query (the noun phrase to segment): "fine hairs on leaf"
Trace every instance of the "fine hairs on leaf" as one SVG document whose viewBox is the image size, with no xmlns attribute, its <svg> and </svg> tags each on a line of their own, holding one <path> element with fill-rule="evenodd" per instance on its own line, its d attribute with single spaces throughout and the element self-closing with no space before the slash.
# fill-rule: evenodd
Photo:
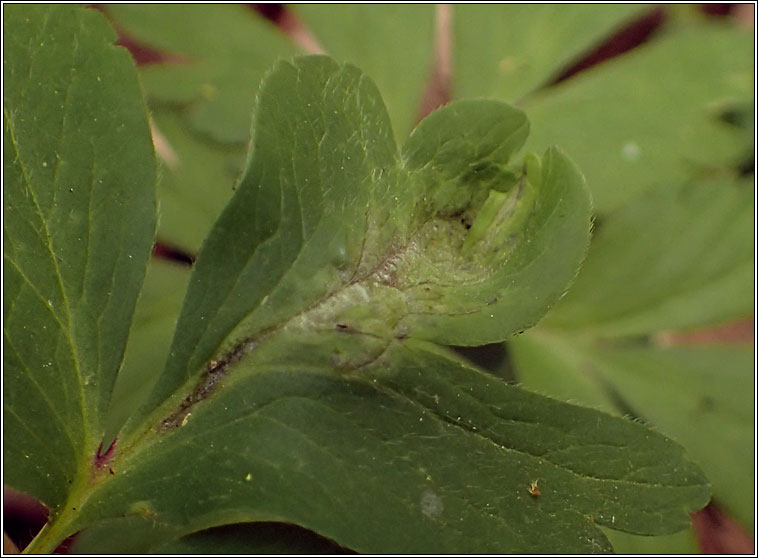
<svg viewBox="0 0 758 558">
<path fill-rule="evenodd" d="M 75 6 L 13 6 L 6 13 L 5 192 L 5 356 L 6 482 L 39 499 L 50 509 L 49 522 L 27 550 L 50 553 L 72 534 L 75 553 L 151 553 L 201 547 L 220 533 L 245 533 L 244 551 L 302 552 L 303 545 L 368 553 L 607 553 L 613 549 L 600 527 L 647 535 L 673 533 L 689 526 L 689 514 L 706 504 L 710 491 L 705 477 L 679 445 L 639 423 L 547 398 L 507 384 L 462 359 L 447 346 L 474 346 L 501 341 L 536 324 L 573 282 L 589 244 L 591 199 L 582 174 L 560 147 L 520 155 L 530 131 L 526 113 L 508 104 L 486 99 L 455 101 L 424 118 L 399 148 L 378 87 L 358 67 L 320 55 L 279 60 L 264 76 L 255 99 L 250 147 L 236 190 L 204 241 L 190 275 L 172 339 L 149 355 L 150 327 L 179 307 L 184 274 L 147 263 L 155 228 L 155 164 L 136 70 L 101 13 Z M 146 301 L 159 281 L 173 281 L 176 291 L 152 316 L 134 309 L 142 279 Z M 288 544 L 271 523 L 289 524 L 313 532 L 306 542 Z M 139 327 L 129 342 L 142 344 L 122 364 L 131 320 Z M 41 124 L 35 115 L 44 113 L 54 125 Z M 117 408 L 126 393 L 131 409 Z"/>
</svg>

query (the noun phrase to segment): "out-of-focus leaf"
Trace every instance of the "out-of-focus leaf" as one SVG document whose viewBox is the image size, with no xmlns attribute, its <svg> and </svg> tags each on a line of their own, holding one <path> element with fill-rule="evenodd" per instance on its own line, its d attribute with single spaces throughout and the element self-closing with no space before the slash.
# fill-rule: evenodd
<svg viewBox="0 0 758 558">
<path fill-rule="evenodd" d="M 585 362 L 576 351 L 571 337 L 556 335 L 550 337 L 550 350 L 546 352 L 544 343 L 540 342 L 540 336 L 525 333 L 507 341 L 508 354 L 515 371 L 516 380 L 532 391 L 575 404 L 579 404 L 610 413 L 619 412 L 602 387 L 590 373 L 584 373 L 587 369 Z"/>
<path fill-rule="evenodd" d="M 4 342 L 3 357 L 4 413 L 4 470 L 6 483 L 43 501 L 55 516 L 70 493 L 83 489 L 100 437 L 111 390 L 122 358 L 136 299 L 143 280 L 155 229 L 155 163 L 146 116 L 135 68 L 126 50 L 112 46 L 116 36 L 100 13 L 69 6 L 15 5 L 4 7 L 4 179 L 3 183 L 4 249 Z"/>
<path fill-rule="evenodd" d="M 709 325 L 749 315 L 754 307 L 754 189 L 751 181 L 722 178 L 653 189 L 611 216 L 595 236 L 580 274 L 567 295 L 543 321 L 543 325 L 559 329 L 581 329 L 600 337 L 650 334 L 658 331 Z"/>
<path fill-rule="evenodd" d="M 137 304 L 122 369 L 119 374 L 114 387 L 112 401 L 105 424 L 103 447 L 108 449 L 120 428 L 148 394 L 157 378 L 158 365 L 166 360 L 176 323 L 189 281 L 190 270 L 187 266 L 153 258 L 148 267 L 144 285 Z"/>
<path fill-rule="evenodd" d="M 546 85 L 570 64 L 625 23 L 650 8 L 631 4 L 600 5 L 596 4 L 576 5 L 526 4 L 482 5 L 462 4 L 455 6 L 452 14 L 453 28 L 453 80 L 455 97 L 463 98 L 487 96 L 514 103 L 541 86 Z"/>
<path fill-rule="evenodd" d="M 153 121 L 158 131 L 167 142 L 167 151 L 158 191 L 161 214 L 159 236 L 161 240 L 192 254 L 197 253 L 205 237 L 231 195 L 233 186 L 244 165 L 244 154 L 250 133 L 250 121 L 256 88 L 266 69 L 278 58 L 298 51 L 286 36 L 248 7 L 217 5 L 109 5 L 107 11 L 118 26 L 136 39 L 173 57 L 158 63 L 141 66 L 141 76 L 153 108 Z M 163 154 L 161 143 L 156 139 L 159 154 Z"/>
<path fill-rule="evenodd" d="M 256 89 L 264 73 L 277 58 L 291 56 L 299 51 L 284 34 L 249 7 L 240 5 L 191 4 L 111 4 L 106 10 L 117 26 L 144 44 L 175 56 L 178 60 L 141 67 L 141 78 L 149 96 L 158 100 L 191 105 L 189 116 L 195 128 L 218 141 L 231 143 L 246 142 L 250 134 L 250 118 Z"/>
<path fill-rule="evenodd" d="M 649 187 L 679 182 L 715 167 L 733 167 L 739 164 L 747 147 L 744 134 L 724 121 L 722 115 L 737 106 L 751 103 L 754 96 L 754 66 L 751 34 L 735 27 L 710 24 L 686 28 L 654 40 L 622 56 L 590 69 L 529 99 L 524 105 L 535 129 L 528 147 L 536 149 L 555 143 L 569 147 L 587 178 L 597 212 L 606 212 L 618 207 Z"/>
<path fill-rule="evenodd" d="M 744 346 L 693 346 L 664 348 L 652 346 L 629 346 L 592 344 L 583 338 L 536 327 L 508 344 L 516 364 L 519 380 L 528 388 L 563 399 L 592 403 L 605 397 L 603 408 L 640 417 L 685 446 L 690 454 L 706 473 L 713 486 L 715 498 L 746 525 L 752 525 L 754 509 L 754 449 L 750 441 L 754 439 L 754 349 Z M 565 364 L 561 367 L 551 361 L 561 358 Z"/>
<path fill-rule="evenodd" d="M 152 117 L 155 127 L 167 142 L 170 150 L 161 170 L 158 191 L 160 203 L 159 240 L 193 255 L 197 254 L 203 241 L 233 193 L 234 184 L 239 177 L 245 161 L 245 146 L 241 144 L 227 144 L 216 142 L 201 134 L 187 122 L 183 111 L 162 105 L 154 108 Z"/>
<path fill-rule="evenodd" d="M 383 97 L 397 138 L 400 142 L 406 138 L 419 114 L 424 89 L 432 71 L 434 40 L 434 5 L 428 4 L 407 5 L 345 4 L 320 5 L 316 4 L 299 4 L 292 7 L 317 39 L 326 52 L 339 61 L 352 63 L 359 67 L 375 81 Z"/>
</svg>

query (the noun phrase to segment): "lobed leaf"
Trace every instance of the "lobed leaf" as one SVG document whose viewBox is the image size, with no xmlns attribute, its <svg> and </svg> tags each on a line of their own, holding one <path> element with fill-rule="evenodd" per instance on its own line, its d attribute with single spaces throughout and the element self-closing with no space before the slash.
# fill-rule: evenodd
<svg viewBox="0 0 758 558">
<path fill-rule="evenodd" d="M 132 429 L 113 450 L 112 474 L 96 487 L 69 530 L 84 528 L 78 548 L 83 552 L 88 541 L 107 542 L 111 532 L 139 532 L 133 552 L 150 552 L 198 530 L 238 522 L 281 521 L 299 525 L 360 552 L 430 552 L 608 551 L 608 542 L 594 524 L 646 534 L 673 532 L 689 523 L 687 511 L 703 505 L 709 494 L 701 473 L 683 458 L 679 447 L 637 424 L 552 401 L 509 386 L 466 365 L 425 339 L 501 338 L 535 319 L 569 282 L 583 253 L 589 226 L 589 201 L 579 173 L 557 150 L 512 166 L 511 157 L 525 138 L 527 122 L 520 111 L 496 102 L 463 102 L 450 105 L 420 124 L 399 155 L 377 91 L 357 69 L 318 56 L 279 63 L 261 87 L 248 170 L 198 258 L 166 370 L 143 417 L 148 430 Z M 440 328 L 414 320 L 419 303 L 429 304 L 437 295 L 458 311 L 429 306 Z M 510 316 L 467 327 L 456 316 L 511 312 Z M 553 278 L 511 291 L 531 267 Z M 181 479 L 182 494 L 170 489 Z M 279 205 L 262 207 L 271 197 Z M 471 133 L 459 134 L 464 121 Z"/>
<path fill-rule="evenodd" d="M 77 550 L 148 552 L 205 544 L 208 528 L 239 523 L 282 522 L 298 525 L 360 552 L 583 552 L 611 550 L 599 526 L 646 534 L 671 533 L 689 524 L 688 512 L 703 506 L 709 495 L 704 477 L 675 444 L 636 423 L 547 399 L 508 385 L 469 366 L 435 343 L 475 344 L 502 339 L 534 323 L 565 290 L 583 258 L 589 232 L 589 195 L 578 169 L 556 148 L 515 161 L 514 155 L 526 138 L 527 120 L 519 110 L 495 101 L 454 102 L 423 122 L 398 153 L 386 110 L 374 84 L 355 68 L 320 56 L 277 63 L 260 88 L 247 167 L 237 190 L 208 237 L 198 257 L 170 349 L 158 340 L 155 354 L 132 352 L 116 394 L 135 397 L 158 369 L 159 353 L 168 352 L 167 363 L 149 400 L 108 452 L 92 462 L 104 425 L 113 434 L 123 417 L 118 409 L 103 423 L 102 399 L 93 398 L 98 420 L 86 419 L 67 465 L 78 472 L 73 495 L 33 547 L 44 551 L 79 530 Z M 107 224 L 127 222 L 145 246 L 139 266 L 111 278 L 122 302 L 121 314 L 108 314 L 108 299 L 94 287 L 83 291 L 104 309 L 102 332 L 121 327 L 104 348 L 118 367 L 154 228 L 152 194 L 133 212 L 130 198 L 121 191 Z M 102 262 L 132 246 L 117 235 L 94 229 L 109 250 Z M 51 242 L 31 258 L 41 267 L 71 263 L 55 256 Z M 61 272 L 58 297 L 68 304 L 77 282 Z M 36 475 L 32 493 L 66 499 Z M 44 314 L 31 304 L 18 324 L 22 330 Z M 109 393 L 113 383 L 107 369 L 98 379 L 97 394 Z M 16 143 L 16 114 L 6 110 L 6 134 Z M 92 323 L 75 321 L 69 337 L 79 339 Z M 41 469 L 62 446 L 34 456 Z M 20 162 L 5 171 L 21 182 Z M 46 433 L 60 440 L 60 421 Z M 6 326 L 6 340 L 24 337 Z M 148 333 L 144 325 L 134 330 L 135 340 Z M 147 139 L 143 106 L 138 121 Z M 93 301 L 82 297 L 83 315 Z M 165 339 L 166 323 L 154 330 Z"/>
<path fill-rule="evenodd" d="M 605 346 L 589 343 L 568 335 L 551 333 L 539 327 L 508 344 L 514 355 L 519 379 L 527 387 L 568 400 L 586 402 L 597 401 L 606 411 L 630 413 L 654 424 L 658 430 L 683 444 L 691 456 L 706 472 L 719 502 L 745 524 L 750 524 L 754 513 L 751 483 L 753 464 L 751 445 L 744 443 L 754 437 L 752 349 L 746 346 L 662 347 L 648 346 Z M 545 366 L 546 360 L 556 356 L 562 360 L 562 367 Z M 591 384 L 594 398 L 589 398 L 580 386 Z M 553 378 L 564 378 L 563 384 L 553 385 Z"/>
<path fill-rule="evenodd" d="M 311 330 L 345 328 L 359 333 L 357 347 L 338 357 L 350 368 L 394 338 L 417 337 L 444 343 L 473 344 L 499 340 L 534 323 L 571 280 L 584 253 L 589 229 L 589 200 L 580 174 L 560 152 L 550 149 L 542 162 L 532 155 L 527 173 L 523 167 L 506 168 L 512 153 L 524 140 L 527 123 L 521 112 L 497 102 L 459 102 L 443 109 L 417 127 L 400 156 L 396 153 L 389 121 L 376 88 L 357 70 L 322 57 L 309 57 L 278 65 L 261 87 L 248 168 L 236 193 L 203 247 L 198 260 L 165 372 L 152 399 L 153 406 L 204 370 L 209 360 L 228 362 L 261 336 L 284 326 L 310 334 Z M 484 216 L 485 225 L 476 224 L 478 208 L 499 203 L 500 217 Z M 488 239 L 464 246 L 470 226 L 472 235 L 484 227 Z M 508 195 L 507 203 L 487 200 L 492 189 Z M 472 130 L 458 137 L 462 119 Z"/>
<path fill-rule="evenodd" d="M 686 510 L 703 504 L 709 495 L 701 473 L 683 458 L 679 447 L 637 424 L 543 398 L 507 385 L 454 360 L 449 354 L 423 342 L 395 341 L 381 361 L 357 374 L 338 376 L 328 367 L 256 366 L 253 359 L 240 361 L 234 374 L 226 376 L 215 395 L 194 408 L 183 425 L 154 440 L 147 449 L 114 463 L 115 474 L 100 486 L 81 511 L 82 524 L 100 516 L 119 524 L 147 521 L 136 552 L 149 552 L 170 537 L 224 523 L 275 520 L 296 523 L 360 552 L 560 552 L 609 551 L 609 544 L 594 523 L 634 532 L 663 533 L 678 530 L 690 523 Z M 189 500 L 173 489 L 179 478 Z M 536 479 L 541 495 L 530 495 L 530 487 Z M 192 468 L 180 467 L 191 460 Z"/>
<path fill-rule="evenodd" d="M 704 326 L 747 315 L 753 306 L 753 241 L 751 237 L 754 193 L 747 183 L 729 178 L 716 178 L 653 190 L 611 215 L 601 226 L 573 289 L 534 330 L 510 344 L 520 382 L 543 393 L 607 410 L 641 416 L 681 443 L 707 472 L 713 483 L 715 498 L 747 526 L 753 522 L 753 497 L 744 489 L 753 482 L 751 459 L 744 453 L 753 434 L 751 366 L 752 351 L 736 346 L 665 349 L 648 346 L 629 349 L 630 336 L 649 336 L 663 330 Z"/>
</svg>

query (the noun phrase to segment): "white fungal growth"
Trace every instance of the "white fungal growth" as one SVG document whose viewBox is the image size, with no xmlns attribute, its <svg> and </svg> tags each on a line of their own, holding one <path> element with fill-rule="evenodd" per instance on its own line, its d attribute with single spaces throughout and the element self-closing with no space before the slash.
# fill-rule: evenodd
<svg viewBox="0 0 758 558">
<path fill-rule="evenodd" d="M 640 146 L 636 143 L 632 141 L 629 141 L 622 146 L 621 152 L 622 158 L 630 162 L 638 160 L 641 154 L 641 150 Z"/>
<path fill-rule="evenodd" d="M 431 519 L 436 519 L 440 517 L 444 509 L 444 505 L 441 497 L 431 490 L 425 490 L 422 494 L 420 500 L 420 505 L 423 515 Z"/>
</svg>

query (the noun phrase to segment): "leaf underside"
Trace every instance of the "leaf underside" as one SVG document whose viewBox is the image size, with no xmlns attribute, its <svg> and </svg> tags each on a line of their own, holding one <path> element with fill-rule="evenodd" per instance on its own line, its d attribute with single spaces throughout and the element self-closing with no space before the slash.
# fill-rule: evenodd
<svg viewBox="0 0 758 558">
<path fill-rule="evenodd" d="M 590 208 L 580 175 L 557 150 L 514 164 L 513 155 L 527 137 L 528 125 L 521 112 L 495 102 L 457 102 L 425 119 L 398 154 L 377 90 L 359 71 L 319 56 L 280 63 L 269 75 L 260 90 L 248 169 L 198 258 L 165 371 L 142 414 L 152 424 L 162 418 L 163 430 L 144 439 L 142 451 L 130 451 L 129 442 L 139 435 L 139 413 L 124 433 L 124 457 L 115 452 L 114 474 L 97 491 L 107 511 L 94 502 L 83 509 L 80 521 L 100 521 L 79 543 L 81 552 L 125 524 L 144 530 L 139 551 L 151 551 L 187 533 L 226 523 L 275 520 L 295 523 L 357 551 L 425 552 L 546 550 L 605 551 L 611 547 L 593 523 L 636 532 L 669 532 L 688 525 L 687 508 L 703 504 L 708 494 L 701 473 L 681 459 L 680 449 L 638 425 L 528 394 L 476 371 L 433 343 L 477 343 L 500 339 L 535 322 L 571 279 L 586 247 Z M 169 486 L 179 474 L 193 498 L 180 504 Z M 564 534 L 549 541 L 538 535 L 547 528 Z M 535 480 L 541 495 L 529 494 Z M 192 469 L 176 468 L 191 459 Z"/>
</svg>

